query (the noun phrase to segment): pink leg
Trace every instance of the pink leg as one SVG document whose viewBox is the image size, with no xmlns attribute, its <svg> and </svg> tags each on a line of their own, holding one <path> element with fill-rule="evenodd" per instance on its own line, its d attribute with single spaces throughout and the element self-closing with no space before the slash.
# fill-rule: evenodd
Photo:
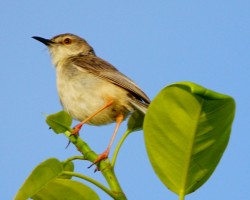
<svg viewBox="0 0 250 200">
<path fill-rule="evenodd" d="M 102 160 L 103 160 L 107 159 L 110 151 L 110 149 L 112 145 L 116 135 L 121 124 L 124 118 L 124 115 L 123 114 L 119 114 L 116 119 L 116 126 L 114 132 L 110 141 L 107 148 L 103 153 L 99 155 L 95 161 L 94 161 L 92 165 L 89 166 L 89 168 L 95 164 L 101 161 Z"/>
<path fill-rule="evenodd" d="M 102 108 L 98 110 L 94 113 L 81 122 L 75 126 L 72 132 L 72 135 L 78 135 L 79 132 L 83 125 L 88 121 L 101 112 L 105 109 L 112 105 L 113 104 L 113 100 L 111 100 L 106 104 L 102 107 Z"/>
</svg>

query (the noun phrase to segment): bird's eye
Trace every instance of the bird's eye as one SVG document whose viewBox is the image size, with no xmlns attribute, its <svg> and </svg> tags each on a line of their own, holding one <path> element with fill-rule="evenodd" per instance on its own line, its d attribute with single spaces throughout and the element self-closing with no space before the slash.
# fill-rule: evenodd
<svg viewBox="0 0 250 200">
<path fill-rule="evenodd" d="M 63 42 L 65 43 L 63 44 L 71 44 L 72 42 L 73 41 L 69 38 L 65 38 Z"/>
</svg>

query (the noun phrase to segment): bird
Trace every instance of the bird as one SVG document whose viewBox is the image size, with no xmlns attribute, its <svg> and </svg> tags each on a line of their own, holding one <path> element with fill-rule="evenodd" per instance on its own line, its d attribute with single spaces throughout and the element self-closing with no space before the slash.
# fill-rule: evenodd
<svg viewBox="0 0 250 200">
<path fill-rule="evenodd" d="M 97 56 L 92 46 L 84 39 L 76 35 L 69 33 L 55 35 L 52 39 L 47 39 L 37 36 L 33 36 L 32 38 L 42 43 L 48 47 L 51 57 L 53 65 L 54 63 L 56 74 L 56 84 L 60 102 L 64 110 L 74 119 L 81 122 L 73 128 L 72 135 L 78 135 L 79 132 L 84 124 L 86 124 L 98 126 L 112 123 L 116 123 L 115 129 L 108 145 L 104 152 L 98 155 L 97 159 L 92 164 L 96 164 L 103 160 L 107 159 L 112 145 L 119 128 L 121 124 L 129 115 L 137 110 L 145 114 L 150 103 L 149 97 L 129 78 L 108 62 Z"/>
</svg>

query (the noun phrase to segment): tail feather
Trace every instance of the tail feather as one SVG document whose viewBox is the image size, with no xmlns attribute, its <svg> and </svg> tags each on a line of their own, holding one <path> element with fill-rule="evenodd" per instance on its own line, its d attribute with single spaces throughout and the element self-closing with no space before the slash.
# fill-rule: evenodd
<svg viewBox="0 0 250 200">
<path fill-rule="evenodd" d="M 132 99 L 131 102 L 132 105 L 138 110 L 145 114 L 146 114 L 149 104 L 150 103 L 146 103 L 136 99 Z"/>
</svg>

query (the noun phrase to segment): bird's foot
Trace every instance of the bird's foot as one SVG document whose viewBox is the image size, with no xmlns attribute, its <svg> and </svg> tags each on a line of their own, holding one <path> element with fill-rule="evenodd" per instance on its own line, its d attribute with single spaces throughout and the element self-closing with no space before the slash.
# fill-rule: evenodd
<svg viewBox="0 0 250 200">
<path fill-rule="evenodd" d="M 79 135 L 79 131 L 80 131 L 83 125 L 84 124 L 80 123 L 78 124 L 74 127 L 73 128 L 71 133 L 70 136 L 75 135 L 73 136 L 78 136 Z M 64 148 L 67 149 L 71 142 L 70 143 L 70 139 L 66 147 Z"/>
<path fill-rule="evenodd" d="M 71 131 L 71 135 L 79 135 L 79 131 L 80 131 L 83 125 L 84 124 L 80 123 L 78 124 L 74 127 L 73 128 L 72 133 Z"/>
<path fill-rule="evenodd" d="M 101 162 L 99 161 L 106 160 L 108 158 L 109 150 L 108 149 L 106 150 L 101 154 L 97 157 L 97 159 L 87 168 L 91 168 L 93 165 L 98 164 Z M 94 171 L 94 172 L 99 171 L 99 167 L 97 166 L 95 170 Z"/>
</svg>

